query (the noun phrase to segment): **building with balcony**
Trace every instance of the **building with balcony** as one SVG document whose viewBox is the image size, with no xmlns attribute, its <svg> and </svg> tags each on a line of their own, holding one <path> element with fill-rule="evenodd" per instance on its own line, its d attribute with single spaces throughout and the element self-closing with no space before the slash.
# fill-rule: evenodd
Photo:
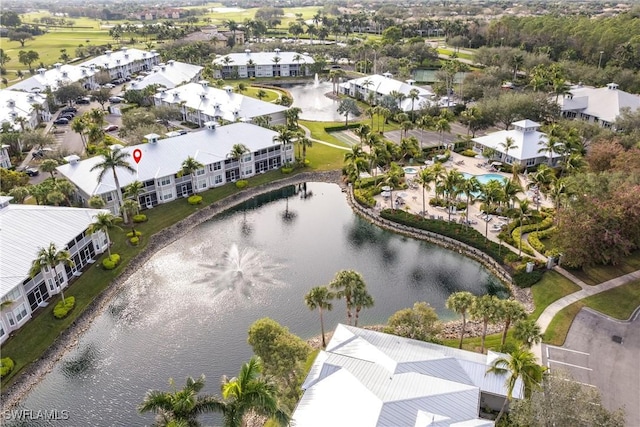
<svg viewBox="0 0 640 427">
<path fill-rule="evenodd" d="M 11 90 L 35 93 L 43 93 L 50 89 L 53 93 L 62 86 L 78 82 L 86 89 L 92 90 L 98 87 L 94 80 L 94 76 L 98 70 L 90 65 L 84 66 L 57 63 L 50 69 L 41 68 L 36 70 L 36 74 L 11 86 Z"/>
<path fill-rule="evenodd" d="M 383 97 L 388 96 L 394 97 L 399 109 L 405 112 L 408 112 L 433 105 L 435 102 L 435 96 L 433 92 L 424 88 L 414 85 L 414 80 L 409 80 L 404 82 L 393 79 L 391 73 L 385 73 L 381 75 L 376 74 L 349 80 L 339 85 L 339 89 L 340 93 L 368 102 L 372 97 L 371 101 L 375 104 L 379 103 Z M 415 97 L 411 96 L 415 93 Z"/>
<path fill-rule="evenodd" d="M 131 155 L 138 148 L 142 154 L 140 162 L 136 165 L 131 156 L 131 163 L 137 170 L 135 174 L 121 169 L 116 170 L 122 192 L 124 187 L 134 181 L 141 181 L 144 186 L 144 191 L 139 197 L 139 202 L 143 208 L 151 208 L 159 204 L 166 203 L 211 188 L 278 168 L 295 159 L 292 144 L 285 145 L 274 143 L 275 131 L 248 123 L 235 123 L 219 127 L 216 122 L 207 122 L 203 130 L 161 140 L 159 135 L 153 134 L 146 135 L 147 143 L 118 148 Z M 117 190 L 112 173 L 104 174 L 102 181 L 98 180 L 99 171 L 90 169 L 102 160 L 100 156 L 82 160 L 75 156 L 68 156 L 66 164 L 58 167 L 58 172 L 77 187 L 77 200 L 85 205 L 91 196 L 100 196 L 105 200 L 107 208 L 115 214 L 119 214 L 117 203 Z M 192 176 L 181 174 L 182 164 L 190 156 L 205 166 Z M 240 159 L 233 159 L 230 154 L 235 144 L 244 144 L 248 150 Z"/>
<path fill-rule="evenodd" d="M 172 89 L 183 84 L 193 82 L 197 82 L 201 80 L 203 67 L 173 60 L 170 60 L 165 63 L 161 63 L 152 67 L 152 69 L 144 75 L 140 75 L 133 80 L 126 86 L 126 90 L 141 90 L 152 85 L 156 85 L 168 89 Z"/>
<path fill-rule="evenodd" d="M 83 270 L 93 263 L 98 255 L 107 250 L 107 236 L 102 232 L 88 234 L 86 230 L 91 223 L 95 222 L 95 216 L 104 210 L 64 207 L 10 204 L 11 197 L 0 196 L 0 254 L 0 299 L 2 306 L 0 313 L 0 343 L 6 341 L 10 333 L 24 325 L 38 309 L 47 305 L 50 299 L 66 288 L 75 278 L 80 276 Z M 41 248 L 47 248 L 51 243 L 55 243 L 57 250 L 68 250 L 74 263 L 70 266 L 60 264 L 54 269 L 45 268 L 33 278 L 29 274 L 33 262 Z"/>
<path fill-rule="evenodd" d="M 123 78 L 136 74 L 142 71 L 150 71 L 156 65 L 160 63 L 160 56 L 156 50 L 146 51 L 133 48 L 123 47 L 119 50 L 115 51 L 107 50 L 101 55 L 80 64 L 80 66 L 87 68 L 94 67 L 108 72 L 112 79 Z"/>
<path fill-rule="evenodd" d="M 204 123 L 210 121 L 220 121 L 233 122 L 241 120 L 246 122 L 250 122 L 257 117 L 268 117 L 271 125 L 286 123 L 284 113 L 289 108 L 270 102 L 266 102 L 234 92 L 233 87 L 227 85 L 221 89 L 210 87 L 207 81 L 202 81 L 198 83 L 190 83 L 168 90 L 160 90 L 154 97 L 154 105 L 171 105 L 179 107 L 183 114 L 184 119 L 200 126 Z"/>
<path fill-rule="evenodd" d="M 35 129 L 40 121 L 48 121 L 51 117 L 45 95 L 40 93 L 31 93 L 14 90 L 6 90 L 0 90 L 0 124 L 7 123 L 16 131 Z"/>
<path fill-rule="evenodd" d="M 243 53 L 233 53 L 213 59 L 213 63 L 217 68 L 215 72 L 216 78 L 246 78 L 304 76 L 310 75 L 309 65 L 316 63 L 311 56 L 305 53 L 289 52 L 282 52 L 277 48 L 272 52 L 252 52 L 248 49 Z"/>
</svg>

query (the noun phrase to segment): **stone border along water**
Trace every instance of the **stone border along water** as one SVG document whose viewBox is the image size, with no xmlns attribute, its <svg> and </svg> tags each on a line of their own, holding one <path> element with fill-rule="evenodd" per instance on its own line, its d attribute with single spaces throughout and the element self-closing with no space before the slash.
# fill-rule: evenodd
<svg viewBox="0 0 640 427">
<path fill-rule="evenodd" d="M 66 329 L 59 336 L 44 354 L 25 369 L 12 384 L 1 392 L 1 410 L 6 410 L 15 406 L 47 373 L 51 372 L 55 364 L 63 357 L 66 352 L 76 346 L 79 338 L 89 327 L 94 318 L 100 314 L 116 293 L 120 291 L 126 280 L 159 250 L 181 237 L 198 225 L 223 212 L 258 195 L 303 182 L 325 182 L 337 184 L 344 188 L 340 170 L 319 172 L 305 172 L 255 187 L 249 188 L 218 201 L 194 213 L 173 225 L 151 236 L 145 249 L 133 258 L 119 276 L 88 305 L 80 316 Z M 354 201 L 351 189 L 345 189 L 349 205 L 357 214 L 378 226 L 406 236 L 430 242 L 451 250 L 455 250 L 481 263 L 508 286 L 516 299 L 524 303 L 528 300 L 526 292 L 512 285 L 511 277 L 497 262 L 478 250 L 463 243 L 450 238 L 422 230 L 416 230 L 381 218 L 372 211 L 363 207 Z M 533 311 L 528 306 L 526 311 Z"/>
</svg>

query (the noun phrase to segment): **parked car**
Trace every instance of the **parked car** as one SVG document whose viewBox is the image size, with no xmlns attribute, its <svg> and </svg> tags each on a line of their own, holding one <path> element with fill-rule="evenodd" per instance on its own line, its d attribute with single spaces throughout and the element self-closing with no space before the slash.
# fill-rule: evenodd
<svg viewBox="0 0 640 427">
<path fill-rule="evenodd" d="M 66 107 L 61 110 L 61 113 L 66 113 L 70 112 L 72 113 L 76 113 L 78 112 L 77 108 L 73 107 Z"/>
<path fill-rule="evenodd" d="M 67 118 L 59 118 L 53 122 L 53 124 L 58 125 L 66 125 L 68 124 L 70 120 Z"/>
<path fill-rule="evenodd" d="M 114 96 L 109 98 L 109 102 L 113 104 L 121 103 L 124 99 L 120 97 Z"/>
<path fill-rule="evenodd" d="M 111 83 L 108 83 L 101 86 L 104 88 L 112 89 L 115 88 L 115 85 Z"/>
<path fill-rule="evenodd" d="M 75 117 L 75 114 L 71 112 L 64 112 L 66 113 L 62 113 L 57 117 L 60 118 L 71 118 L 71 119 Z"/>
<path fill-rule="evenodd" d="M 79 98 L 74 102 L 77 104 L 90 104 L 91 101 L 90 98 L 86 97 L 82 97 L 84 98 Z"/>
<path fill-rule="evenodd" d="M 188 133 L 188 131 L 183 129 L 179 130 L 178 129 L 178 133 L 181 135 L 184 135 Z"/>
<path fill-rule="evenodd" d="M 19 171 L 27 174 L 28 176 L 33 177 L 39 175 L 39 170 L 36 168 L 31 167 L 28 167 L 24 168 L 18 169 Z"/>
<path fill-rule="evenodd" d="M 119 129 L 120 128 L 116 125 L 111 124 L 103 128 L 104 132 L 110 132 L 115 131 Z"/>
</svg>

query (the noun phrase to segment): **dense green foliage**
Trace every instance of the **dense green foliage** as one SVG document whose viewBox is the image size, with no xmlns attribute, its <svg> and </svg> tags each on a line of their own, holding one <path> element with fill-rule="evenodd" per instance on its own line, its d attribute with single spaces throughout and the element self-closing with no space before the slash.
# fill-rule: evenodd
<svg viewBox="0 0 640 427">
<path fill-rule="evenodd" d="M 188 203 L 192 205 L 197 205 L 202 203 L 202 196 L 198 195 L 193 195 L 188 197 Z"/>
<path fill-rule="evenodd" d="M 413 307 L 400 310 L 393 314 L 388 320 L 383 332 L 413 339 L 429 342 L 440 343 L 436 336 L 441 330 L 441 326 L 436 312 L 427 302 L 416 302 Z"/>
<path fill-rule="evenodd" d="M 14 366 L 14 361 L 9 357 L 5 357 L 1 359 L 0 360 L 0 378 L 4 377 L 10 373 L 13 370 Z"/>
<path fill-rule="evenodd" d="M 67 296 L 64 300 L 59 301 L 56 305 L 53 312 L 55 318 L 62 319 L 66 317 L 69 313 L 75 306 L 75 297 L 71 296 Z"/>
<path fill-rule="evenodd" d="M 133 222 L 136 223 L 142 223 L 147 221 L 147 216 L 144 214 L 137 214 L 132 217 Z"/>
<path fill-rule="evenodd" d="M 112 270 L 119 264 L 120 260 L 120 255 L 114 253 L 109 256 L 104 258 L 102 262 L 102 266 L 107 270 Z"/>
</svg>

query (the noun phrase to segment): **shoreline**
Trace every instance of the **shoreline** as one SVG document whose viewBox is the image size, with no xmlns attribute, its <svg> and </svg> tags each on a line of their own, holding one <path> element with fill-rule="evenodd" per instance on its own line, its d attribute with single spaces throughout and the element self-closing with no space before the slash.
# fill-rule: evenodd
<svg viewBox="0 0 640 427">
<path fill-rule="evenodd" d="M 261 194 L 304 182 L 320 182 L 333 183 L 346 189 L 340 170 L 327 171 L 305 172 L 241 191 L 209 205 L 150 237 L 147 246 L 133 258 L 119 276 L 92 301 L 78 318 L 65 330 L 59 336 L 44 354 L 25 369 L 12 384 L 2 391 L 0 408 L 4 411 L 15 407 L 44 377 L 66 353 L 77 345 L 79 339 L 90 326 L 94 319 L 103 312 L 115 295 L 122 289 L 129 277 L 154 255 L 158 250 L 180 238 L 200 224 L 228 210 Z M 442 238 L 438 239 L 410 230 L 406 227 L 369 215 L 363 208 L 353 201 L 351 191 L 345 190 L 347 202 L 355 213 L 378 226 L 416 239 L 425 240 L 451 250 L 459 250 L 459 247 Z M 512 286 L 509 276 L 503 269 L 490 268 L 495 266 L 487 265 L 487 259 L 465 250 L 464 255 L 479 262 L 507 285 L 516 299 L 525 304 L 528 313 L 534 310 L 529 289 L 525 290 Z M 449 338 L 448 329 L 456 331 L 454 338 L 459 336 L 460 319 L 443 323 L 442 337 Z M 474 322 L 468 320 L 466 337 L 472 336 Z M 503 329 L 490 324 L 486 334 L 498 332 Z M 319 335 L 306 341 L 321 340 Z M 375 328 L 381 325 L 371 325 L 364 328 Z"/>
</svg>

